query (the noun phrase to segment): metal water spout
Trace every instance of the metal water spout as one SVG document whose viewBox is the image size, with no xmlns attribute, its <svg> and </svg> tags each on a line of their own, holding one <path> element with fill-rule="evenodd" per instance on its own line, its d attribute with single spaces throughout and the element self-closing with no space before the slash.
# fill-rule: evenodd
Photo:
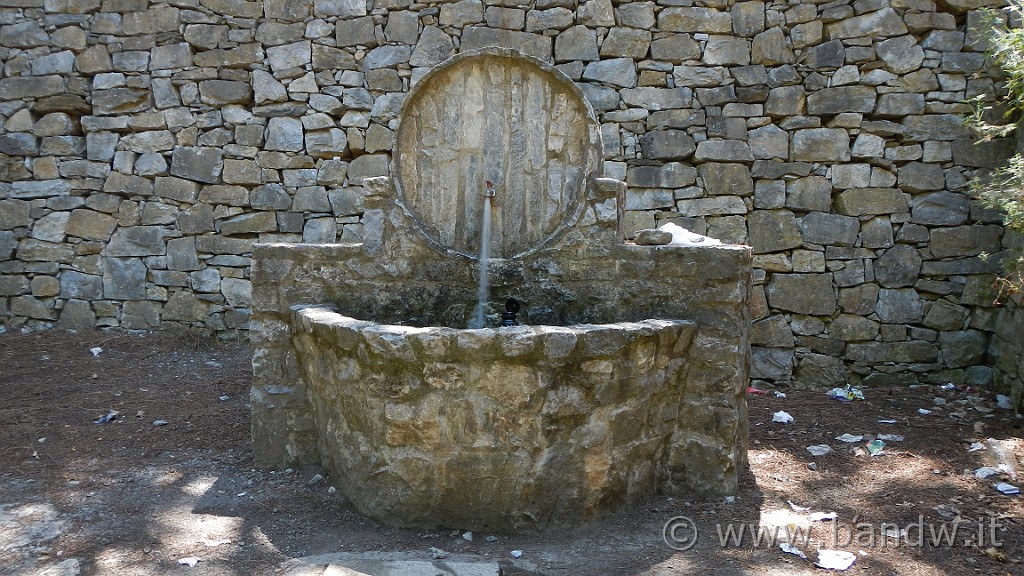
<svg viewBox="0 0 1024 576">
<path fill-rule="evenodd" d="M 481 230 L 481 239 L 479 263 L 478 302 L 471 328 L 481 328 L 485 327 L 484 319 L 488 296 L 489 282 L 488 270 L 489 266 L 489 255 L 491 235 L 491 217 L 492 201 L 496 194 L 492 181 L 485 181 L 486 188 L 483 193 L 484 201 Z"/>
</svg>

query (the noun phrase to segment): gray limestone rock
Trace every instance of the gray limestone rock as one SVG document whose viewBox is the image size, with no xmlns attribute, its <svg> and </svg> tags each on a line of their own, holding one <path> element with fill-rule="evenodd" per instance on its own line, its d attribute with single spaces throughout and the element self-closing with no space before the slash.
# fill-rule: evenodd
<svg viewBox="0 0 1024 576">
<path fill-rule="evenodd" d="M 792 159 L 800 161 L 818 162 L 841 161 L 849 161 L 851 157 L 849 133 L 844 129 L 834 128 L 814 128 L 810 129 L 797 130 L 792 137 Z"/>
<path fill-rule="evenodd" d="M 635 64 L 631 58 L 616 58 L 589 63 L 583 71 L 583 79 L 607 84 L 624 88 L 631 88 L 636 86 L 638 77 Z"/>
<path fill-rule="evenodd" d="M 428 26 L 423 31 L 416 46 L 411 55 L 409 62 L 411 66 L 422 67 L 429 67 L 440 63 L 453 55 L 455 50 L 451 38 L 438 27 Z"/>
<path fill-rule="evenodd" d="M 909 288 L 892 289 L 882 288 L 879 292 L 876 310 L 880 321 L 888 323 L 913 323 L 920 322 L 923 317 L 923 303 L 915 289 Z"/>
<path fill-rule="evenodd" d="M 696 146 L 692 137 L 684 131 L 676 130 L 664 130 L 646 133 L 640 140 L 640 144 L 644 158 L 666 160 L 683 160 L 690 157 L 696 151 Z"/>
<path fill-rule="evenodd" d="M 217 148 L 209 147 L 190 147 L 178 146 L 173 149 L 170 174 L 184 179 L 207 183 L 216 183 L 220 181 L 220 177 L 223 167 L 223 151 Z"/>
<path fill-rule="evenodd" d="M 766 293 L 770 305 L 774 308 L 805 314 L 830 316 L 836 309 L 836 296 L 831 274 L 775 274 L 769 283 Z"/>
<path fill-rule="evenodd" d="M 116 299 L 139 300 L 146 298 L 146 282 L 147 270 L 146 266 L 141 258 L 103 258 L 103 296 L 107 299 Z"/>
<path fill-rule="evenodd" d="M 859 220 L 854 217 L 822 212 L 810 212 L 801 219 L 800 226 L 804 242 L 822 245 L 851 246 L 855 244 L 860 230 Z"/>
<path fill-rule="evenodd" d="M 755 254 L 771 253 L 798 247 L 803 243 L 800 228 L 793 213 L 787 210 L 760 210 L 752 212 L 747 216 L 749 233 L 748 240 Z"/>
<path fill-rule="evenodd" d="M 913 286 L 918 279 L 922 263 L 922 259 L 917 249 L 905 244 L 899 244 L 885 251 L 875 262 L 873 268 L 876 281 L 885 288 L 896 288 Z"/>
</svg>

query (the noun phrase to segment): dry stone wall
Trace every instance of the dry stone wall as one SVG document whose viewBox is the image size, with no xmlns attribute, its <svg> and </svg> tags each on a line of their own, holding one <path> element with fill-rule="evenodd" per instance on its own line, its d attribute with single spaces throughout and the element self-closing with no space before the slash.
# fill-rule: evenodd
<svg viewBox="0 0 1024 576">
<path fill-rule="evenodd" d="M 971 201 L 965 190 L 977 171 L 997 165 L 1014 148 L 1011 141 L 975 144 L 961 122 L 965 100 L 994 92 L 978 32 L 980 0 L 733 1 L 473 0 L 415 3 L 411 0 L 179 0 L 0 0 L 0 314 L 8 326 L 118 326 L 132 330 L 183 324 L 229 333 L 247 328 L 250 304 L 249 259 L 254 241 L 350 242 L 362 239 L 363 179 L 388 174 L 399 109 L 412 85 L 433 66 L 455 54 L 489 46 L 512 48 L 554 65 L 579 84 L 601 120 L 605 176 L 626 180 L 625 233 L 671 221 L 721 239 L 754 246 L 756 273 L 752 375 L 758 379 L 828 385 L 847 382 L 898 383 L 916 380 L 984 383 L 992 376 L 984 364 L 996 317 L 987 288 L 998 264 L 979 255 L 1000 252 L 999 218 Z"/>
</svg>

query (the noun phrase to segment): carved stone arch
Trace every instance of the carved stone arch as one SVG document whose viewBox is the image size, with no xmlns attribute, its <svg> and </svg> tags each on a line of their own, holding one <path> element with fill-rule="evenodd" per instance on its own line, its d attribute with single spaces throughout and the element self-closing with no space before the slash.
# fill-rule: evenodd
<svg viewBox="0 0 1024 576">
<path fill-rule="evenodd" d="M 393 173 L 400 200 L 420 230 L 435 248 L 476 258 L 480 251 L 480 238 L 486 181 L 492 182 L 497 194 L 493 200 L 491 254 L 493 258 L 517 258 L 549 245 L 580 219 L 590 179 L 600 175 L 603 158 L 598 119 L 577 85 L 554 67 L 510 49 L 489 48 L 460 54 L 438 65 L 413 87 L 401 110 L 393 157 Z"/>
</svg>

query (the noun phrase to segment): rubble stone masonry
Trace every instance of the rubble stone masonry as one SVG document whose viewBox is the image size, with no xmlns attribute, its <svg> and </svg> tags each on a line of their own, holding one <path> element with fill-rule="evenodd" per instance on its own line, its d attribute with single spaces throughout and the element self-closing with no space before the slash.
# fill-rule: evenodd
<svg viewBox="0 0 1024 576">
<path fill-rule="evenodd" d="M 1011 139 L 977 143 L 962 121 L 969 99 L 995 93 L 997 73 L 986 62 L 978 12 L 989 0 L 730 1 L 490 0 L 415 3 L 411 0 L 177 0 L 0 0 L 0 316 L 8 326 L 121 327 L 129 330 L 188 325 L 228 334 L 246 331 L 250 314 L 249 259 L 254 242 L 360 242 L 363 232 L 364 179 L 389 174 L 398 114 L 409 89 L 433 66 L 458 53 L 491 46 L 512 48 L 551 64 L 577 83 L 601 120 L 605 176 L 627 182 L 623 227 L 626 235 L 670 221 L 725 241 L 753 246 L 755 271 L 752 378 L 820 385 L 928 382 L 982 385 L 992 380 L 997 325 L 991 285 L 1005 239 L 999 216 L 969 198 L 968 183 L 982 171 L 998 165 L 1015 150 Z"/>
</svg>

